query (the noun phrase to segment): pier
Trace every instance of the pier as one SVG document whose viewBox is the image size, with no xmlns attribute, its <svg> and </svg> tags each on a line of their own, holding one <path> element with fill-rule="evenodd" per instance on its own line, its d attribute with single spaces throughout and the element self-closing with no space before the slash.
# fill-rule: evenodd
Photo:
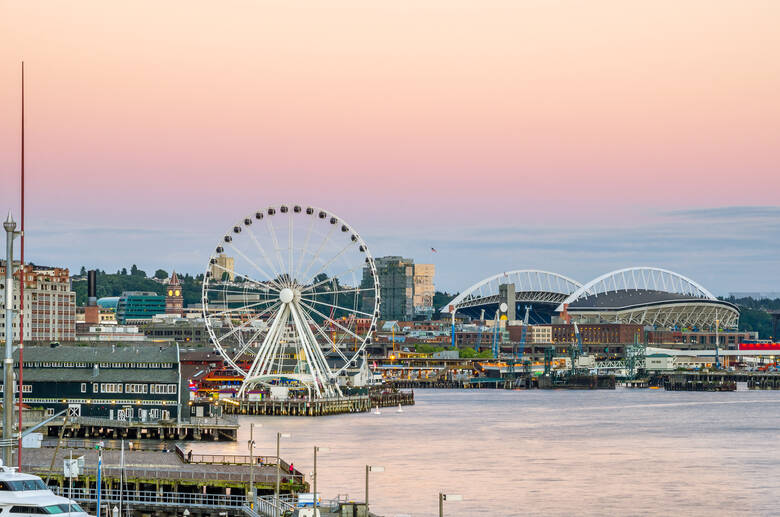
<svg viewBox="0 0 780 517">
<path fill-rule="evenodd" d="M 153 422 L 145 422 L 136 420 L 124 421 L 93 417 L 69 417 L 66 422 L 64 418 L 46 424 L 44 434 L 51 436 L 57 436 L 61 434 L 67 438 L 141 439 L 172 440 L 182 441 L 187 440 L 236 441 L 239 426 L 237 418 L 233 416 L 216 416 L 214 417 L 193 417 L 180 423 L 174 420 L 160 420 Z"/>
<path fill-rule="evenodd" d="M 393 391 L 385 392 L 373 389 L 367 394 L 342 397 L 312 399 L 269 399 L 257 400 L 235 399 L 221 399 L 218 403 L 222 408 L 224 414 L 231 415 L 293 416 L 322 416 L 347 413 L 367 412 L 376 407 L 391 407 L 401 405 L 414 405 L 414 392 Z"/>
</svg>

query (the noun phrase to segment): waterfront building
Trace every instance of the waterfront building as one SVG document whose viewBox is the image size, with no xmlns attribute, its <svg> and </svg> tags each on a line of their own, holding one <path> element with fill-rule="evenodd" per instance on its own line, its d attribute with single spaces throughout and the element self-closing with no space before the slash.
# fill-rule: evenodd
<svg viewBox="0 0 780 517">
<path fill-rule="evenodd" d="M 414 260 L 397 256 L 388 256 L 375 259 L 375 263 L 380 287 L 380 318 L 388 320 L 412 320 L 414 315 Z M 372 311 L 374 303 L 373 292 L 369 291 L 362 294 L 362 311 L 367 312 Z M 370 271 L 365 267 L 363 275 L 363 285 L 370 279 Z"/>
<path fill-rule="evenodd" d="M 214 262 L 210 265 L 209 269 L 212 278 L 233 282 L 235 279 L 235 271 L 234 273 L 235 263 L 234 258 L 220 253 L 218 256 L 214 258 Z"/>
<path fill-rule="evenodd" d="M 148 340 L 165 340 L 174 341 L 179 343 L 198 344 L 207 344 L 209 341 L 209 336 L 205 326 L 205 320 L 202 318 L 191 318 L 179 317 L 175 315 L 166 314 L 154 316 L 144 327 L 143 332 Z"/>
<path fill-rule="evenodd" d="M 166 311 L 166 297 L 153 292 L 129 291 L 131 292 L 124 292 L 117 302 L 117 309 L 116 318 L 118 323 L 122 325 L 148 322 L 155 314 L 164 314 Z"/>
<path fill-rule="evenodd" d="M 181 284 L 174 269 L 167 287 L 166 306 L 165 314 L 182 315 L 183 311 L 183 298 Z"/>
<path fill-rule="evenodd" d="M 415 315 L 425 315 L 429 320 L 434 311 L 433 302 L 435 292 L 434 280 L 435 270 L 435 264 L 414 264 L 413 285 L 413 305 Z"/>
<path fill-rule="evenodd" d="M 178 345 L 164 347 L 134 346 L 118 347 L 34 346 L 25 348 L 23 386 L 24 402 L 33 406 L 43 407 L 49 416 L 67 408 L 70 417 L 88 416 L 123 421 L 154 421 L 185 418 L 189 417 L 186 380 L 181 377 Z M 14 355 L 15 365 L 18 370 L 18 350 Z"/>
<path fill-rule="evenodd" d="M 23 275 L 20 271 L 19 262 L 14 262 L 14 318 L 10 325 L 15 342 L 19 340 L 19 324 L 20 278 L 24 277 L 24 338 L 25 342 L 71 341 L 75 340 L 76 308 L 76 294 L 71 288 L 69 270 L 65 268 L 42 266 L 25 263 Z M 0 339 L 5 340 L 7 325 L 5 318 L 5 284 L 0 282 Z M 2 261 L 0 265 L 0 278 L 5 278 L 6 262 Z"/>
<path fill-rule="evenodd" d="M 138 343 L 147 341 L 144 333 L 139 331 L 139 327 L 134 325 L 117 325 L 115 321 L 113 324 L 99 324 L 77 323 L 76 328 L 76 341 L 81 342 L 123 343 L 130 342 Z"/>
</svg>

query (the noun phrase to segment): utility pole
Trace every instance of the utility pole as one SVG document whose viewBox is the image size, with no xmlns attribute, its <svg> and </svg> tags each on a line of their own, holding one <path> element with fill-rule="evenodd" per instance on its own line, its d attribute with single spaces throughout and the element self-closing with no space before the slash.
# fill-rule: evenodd
<svg viewBox="0 0 780 517">
<path fill-rule="evenodd" d="M 13 339 L 14 335 L 13 324 L 13 241 L 19 233 L 16 229 L 16 224 L 9 211 L 8 216 L 3 225 L 6 232 L 5 308 L 5 336 L 6 340 L 4 364 L 3 429 L 3 438 L 5 442 L 3 449 L 3 465 L 11 466 L 12 456 L 12 447 L 10 443 L 13 437 L 13 403 L 14 399 L 13 364 Z"/>
<path fill-rule="evenodd" d="M 250 463 L 250 484 L 249 488 L 248 497 L 249 503 L 251 508 L 254 509 L 254 495 L 255 491 L 254 486 L 254 460 L 253 456 L 254 442 L 253 435 L 254 423 L 250 423 L 250 438 L 248 442 L 249 453 Z"/>
<path fill-rule="evenodd" d="M 317 517 L 318 513 L 317 481 L 317 454 L 320 447 L 314 446 L 313 451 L 313 496 L 314 504 L 314 517 Z"/>
</svg>

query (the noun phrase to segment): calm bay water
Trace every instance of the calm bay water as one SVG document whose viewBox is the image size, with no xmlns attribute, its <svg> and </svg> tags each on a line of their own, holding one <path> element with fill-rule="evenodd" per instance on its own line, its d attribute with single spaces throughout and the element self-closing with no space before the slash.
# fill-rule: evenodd
<svg viewBox="0 0 780 517">
<path fill-rule="evenodd" d="M 312 445 L 331 448 L 318 458 L 319 491 L 326 499 L 343 493 L 363 500 L 365 464 L 382 465 L 387 471 L 371 475 L 371 511 L 390 517 L 397 515 L 437 516 L 439 490 L 463 495 L 463 502 L 445 503 L 445 516 L 498 515 L 671 515 L 771 515 L 780 513 L 778 494 L 780 486 L 780 392 L 693 393 L 619 389 L 614 391 L 553 391 L 423 390 L 415 392 L 417 405 L 397 413 L 395 408 L 383 408 L 381 416 L 373 413 L 315 418 L 287 417 L 242 417 L 238 443 L 192 443 L 197 451 L 245 454 L 250 421 L 264 424 L 256 430 L 257 454 L 274 454 L 276 431 L 292 433 L 292 437 L 282 441 L 282 456 L 308 475 L 312 468 Z"/>
</svg>

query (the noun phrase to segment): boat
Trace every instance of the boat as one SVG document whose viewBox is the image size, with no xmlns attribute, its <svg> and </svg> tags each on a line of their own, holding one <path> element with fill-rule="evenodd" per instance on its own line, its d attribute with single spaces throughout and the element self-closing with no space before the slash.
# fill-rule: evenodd
<svg viewBox="0 0 780 517">
<path fill-rule="evenodd" d="M 375 411 L 373 413 L 377 415 L 381 415 L 381 412 L 378 405 L 375 407 Z"/>
<path fill-rule="evenodd" d="M 0 461 L 0 514 L 4 517 L 26 517 L 43 514 L 52 515 L 60 515 L 74 517 L 93 517 L 85 512 L 77 503 L 64 497 L 55 495 L 38 476 L 16 472 L 14 468 L 3 466 Z"/>
<path fill-rule="evenodd" d="M 398 407 L 397 411 L 395 412 L 399 413 L 403 413 L 403 410 L 401 404 L 399 404 Z"/>
</svg>

